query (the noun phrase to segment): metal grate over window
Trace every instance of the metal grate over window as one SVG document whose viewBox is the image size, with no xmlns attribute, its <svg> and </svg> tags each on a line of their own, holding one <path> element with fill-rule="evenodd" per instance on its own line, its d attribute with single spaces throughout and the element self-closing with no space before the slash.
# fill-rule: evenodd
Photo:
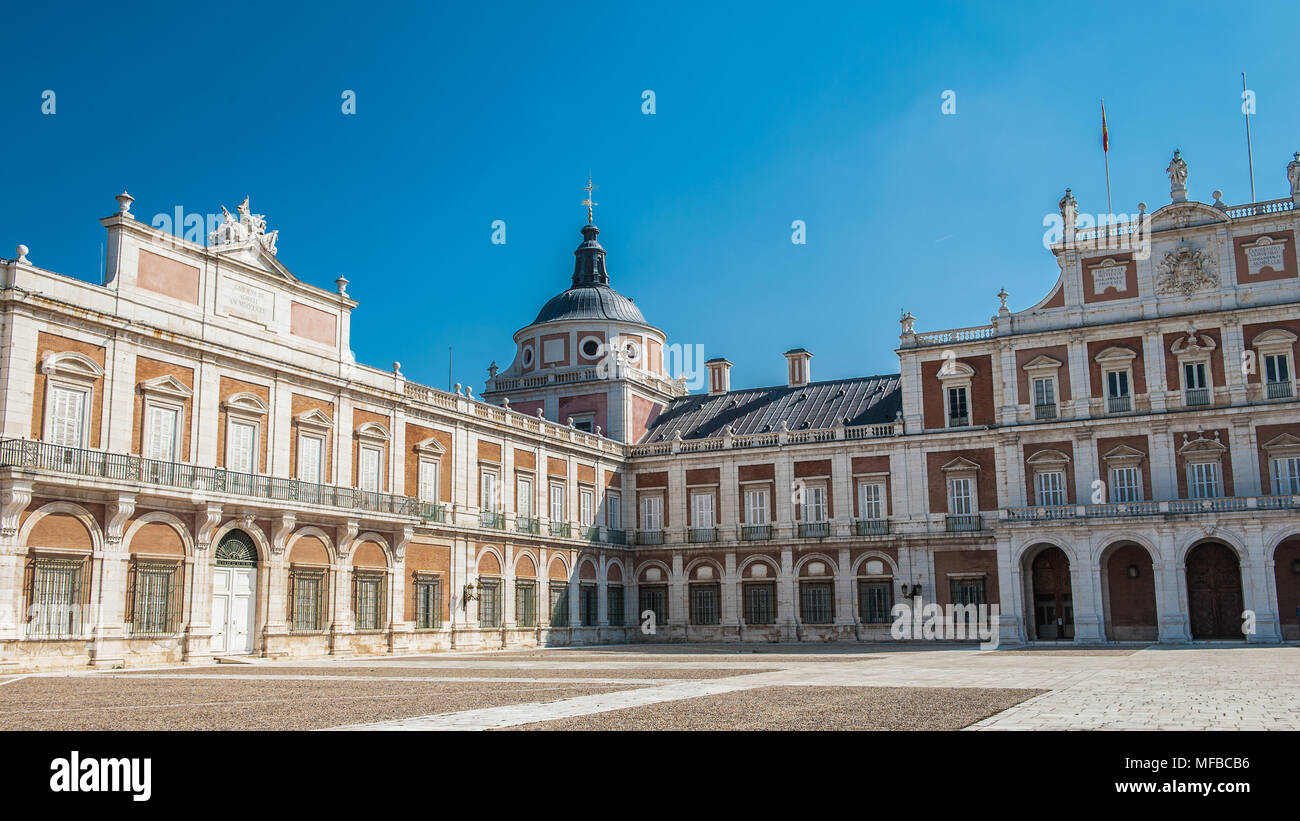
<svg viewBox="0 0 1300 821">
<path fill-rule="evenodd" d="M 612 585 L 607 588 L 607 598 L 608 620 L 610 626 L 620 627 L 624 626 L 625 614 L 625 591 L 622 585 Z"/>
<path fill-rule="evenodd" d="M 747 624 L 754 625 L 767 625 L 774 624 L 776 619 L 776 584 L 772 582 L 751 582 L 743 584 L 743 597 L 744 619 Z"/>
<path fill-rule="evenodd" d="M 638 618 L 644 620 L 646 611 L 652 611 L 655 625 L 666 627 L 669 613 L 668 604 L 667 587 L 662 585 L 642 586 L 639 590 L 639 603 Z"/>
<path fill-rule="evenodd" d="M 181 617 L 183 565 L 179 562 L 133 561 L 129 570 L 127 590 L 127 611 L 131 617 L 130 627 L 132 635 L 167 635 L 179 632 Z"/>
<path fill-rule="evenodd" d="M 87 559 L 32 558 L 27 564 L 27 599 L 28 605 L 26 634 L 30 637 L 53 638 L 76 638 L 83 632 L 83 617 L 87 604 L 89 565 Z"/>
<path fill-rule="evenodd" d="M 354 582 L 353 591 L 354 601 L 353 606 L 356 617 L 356 629 L 361 630 L 378 630 L 384 626 L 383 611 L 383 576 L 369 573 L 356 573 L 353 578 Z"/>
<path fill-rule="evenodd" d="M 289 596 L 290 610 L 289 620 L 291 632 L 311 632 L 324 630 L 326 621 L 328 581 L 327 572 L 323 569 L 310 569 L 294 568 L 290 570 L 289 587 Z"/>
<path fill-rule="evenodd" d="M 720 585 L 715 583 L 703 584 L 690 584 L 691 623 L 697 625 L 717 625 L 720 621 Z"/>
<path fill-rule="evenodd" d="M 493 578 L 479 578 L 479 623 L 482 628 L 500 628 L 502 619 L 500 589 L 500 580 Z"/>
<path fill-rule="evenodd" d="M 800 617 L 804 624 L 830 624 L 833 619 L 833 606 L 832 583 L 828 581 L 805 581 L 800 583 L 800 604 L 801 608 Z"/>
<path fill-rule="evenodd" d="M 859 581 L 859 617 L 861 622 L 874 624 L 892 622 L 891 613 L 893 605 L 893 581 Z"/>
<path fill-rule="evenodd" d="M 521 627 L 535 627 L 537 623 L 537 589 L 536 582 L 531 580 L 521 580 L 516 582 L 516 616 L 517 624 Z"/>
<path fill-rule="evenodd" d="M 569 603 L 568 584 L 564 582 L 550 582 L 550 624 L 555 627 L 566 627 L 570 626 Z"/>
<path fill-rule="evenodd" d="M 580 584 L 580 597 L 579 601 L 580 613 L 580 621 L 583 626 L 596 626 L 598 619 L 598 590 L 596 584 Z"/>
<path fill-rule="evenodd" d="M 415 602 L 416 629 L 436 629 L 441 627 L 442 598 L 441 579 L 436 576 L 424 575 L 416 575 L 414 588 Z"/>
</svg>

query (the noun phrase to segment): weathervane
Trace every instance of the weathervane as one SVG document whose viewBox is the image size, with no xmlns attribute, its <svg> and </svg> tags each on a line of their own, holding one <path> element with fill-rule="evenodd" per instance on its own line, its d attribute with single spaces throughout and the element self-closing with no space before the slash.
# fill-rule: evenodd
<svg viewBox="0 0 1300 821">
<path fill-rule="evenodd" d="M 587 193 L 587 197 L 581 203 L 587 207 L 588 211 L 588 223 L 592 225 L 593 219 L 593 207 L 599 204 L 592 201 L 592 192 L 597 187 L 592 184 L 591 178 L 589 176 L 588 184 L 584 189 Z"/>
</svg>

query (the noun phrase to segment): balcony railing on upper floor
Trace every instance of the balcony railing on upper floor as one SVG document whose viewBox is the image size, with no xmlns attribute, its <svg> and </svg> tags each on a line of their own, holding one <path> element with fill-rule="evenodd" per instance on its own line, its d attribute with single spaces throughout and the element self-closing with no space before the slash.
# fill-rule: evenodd
<svg viewBox="0 0 1300 821">
<path fill-rule="evenodd" d="M 540 535 L 540 523 L 538 519 L 530 517 L 521 517 L 516 517 L 516 528 L 518 532 L 533 535 Z"/>
<path fill-rule="evenodd" d="M 982 529 L 982 518 L 978 515 L 963 515 L 947 514 L 945 521 L 945 528 L 947 532 L 959 532 L 978 531 Z"/>
<path fill-rule="evenodd" d="M 889 523 L 888 519 L 860 519 L 855 521 L 855 533 L 859 536 L 885 535 L 889 533 Z"/>
<path fill-rule="evenodd" d="M 627 543 L 626 532 L 620 529 L 606 529 L 605 534 L 605 542 L 613 544 L 623 545 Z"/>
<path fill-rule="evenodd" d="M 1236 218 L 1248 216 L 1277 213 L 1294 210 L 1296 201 L 1289 197 L 1272 200 L 1227 207 L 1223 211 L 1230 217 Z"/>
<path fill-rule="evenodd" d="M 746 540 L 770 540 L 772 537 L 772 526 L 768 524 L 741 525 L 741 539 Z"/>
<path fill-rule="evenodd" d="M 918 346 L 944 345 L 993 338 L 996 334 L 996 327 L 992 324 L 939 331 L 920 333 L 914 334 L 914 343 Z"/>
<path fill-rule="evenodd" d="M 1300 509 L 1300 495 L 1285 495 L 1220 497 L 1200 499 L 1183 499 L 1163 501 L 1145 501 L 1076 505 L 1018 507 L 1005 509 L 1005 518 L 1012 521 L 1032 521 L 1052 519 L 1099 518 L 1118 518 L 1161 515 L 1234 512 L 1262 510 Z"/>
<path fill-rule="evenodd" d="M 139 456 L 63 446 L 34 440 L 0 439 L 0 466 L 51 471 L 65 474 L 130 482 L 202 492 L 223 493 L 260 498 L 279 502 L 311 504 L 337 508 L 415 517 L 428 521 L 446 522 L 445 506 L 408 497 L 269 476 L 148 459 Z"/>
<path fill-rule="evenodd" d="M 1294 395 L 1293 384 L 1289 381 L 1275 381 L 1266 383 L 1266 398 L 1271 399 L 1290 398 Z"/>
<path fill-rule="evenodd" d="M 712 527 L 691 527 L 688 532 L 689 541 L 693 543 L 703 543 L 716 542 L 718 539 L 718 532 L 716 528 Z"/>
<path fill-rule="evenodd" d="M 493 529 L 504 529 L 505 525 L 505 517 L 504 513 L 489 511 L 480 511 L 480 526 Z"/>
<path fill-rule="evenodd" d="M 1132 408 L 1132 398 L 1128 395 L 1122 396 L 1113 396 L 1107 398 L 1107 412 L 1112 414 L 1125 413 L 1130 412 Z"/>
<path fill-rule="evenodd" d="M 1210 405 L 1211 399 L 1210 388 L 1197 388 L 1184 390 L 1184 404 L 1189 407 Z"/>
<path fill-rule="evenodd" d="M 565 522 L 560 522 L 552 520 L 549 524 L 549 533 L 551 536 L 567 538 L 571 537 L 572 528 L 570 524 Z"/>
<path fill-rule="evenodd" d="M 640 530 L 636 532 L 636 543 L 639 545 L 660 545 L 664 543 L 664 534 L 662 530 Z"/>
<path fill-rule="evenodd" d="M 1049 404 L 1036 404 L 1034 410 L 1036 420 L 1049 420 L 1057 418 L 1057 406 L 1054 402 Z"/>
<path fill-rule="evenodd" d="M 731 449 L 765 447 L 792 444 L 820 443 L 841 440 L 857 440 L 892 437 L 899 431 L 895 423 L 769 432 L 738 435 L 727 435 L 695 439 L 669 440 L 630 446 L 628 450 L 628 456 L 662 456 L 680 453 L 710 452 Z"/>
<path fill-rule="evenodd" d="M 802 522 L 798 524 L 797 533 L 799 538 L 823 538 L 830 535 L 830 522 L 824 521 L 815 521 L 813 522 Z"/>
</svg>

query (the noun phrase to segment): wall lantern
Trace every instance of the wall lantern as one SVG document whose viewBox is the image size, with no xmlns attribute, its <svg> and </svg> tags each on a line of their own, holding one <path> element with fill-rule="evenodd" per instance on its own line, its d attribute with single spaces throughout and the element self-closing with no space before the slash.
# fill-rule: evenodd
<svg viewBox="0 0 1300 821">
<path fill-rule="evenodd" d="M 476 582 L 469 582 L 464 586 L 463 595 L 463 602 L 466 606 L 472 601 L 476 601 L 479 597 L 478 593 L 481 587 L 477 586 Z"/>
</svg>

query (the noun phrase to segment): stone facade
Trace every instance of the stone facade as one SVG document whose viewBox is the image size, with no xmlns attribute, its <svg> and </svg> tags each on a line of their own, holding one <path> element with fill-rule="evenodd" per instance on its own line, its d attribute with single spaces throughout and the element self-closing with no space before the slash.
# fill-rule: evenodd
<svg viewBox="0 0 1300 821">
<path fill-rule="evenodd" d="M 1300 328 L 1296 198 L 1229 207 L 1179 200 L 1110 230 L 1067 227 L 1051 247 L 1061 274 L 1039 304 L 1014 313 L 1003 304 L 987 326 L 919 333 L 911 313 L 902 319 L 898 376 L 813 382 L 809 351 L 788 351 L 790 379 L 742 416 L 724 358 L 709 361 L 709 392 L 687 396 L 662 365 L 668 338 L 621 302 L 601 303 L 599 319 L 563 295 L 516 335 L 516 361 L 477 399 L 467 390 L 444 392 L 356 362 L 349 345 L 351 298 L 302 283 L 275 258 L 276 235 L 245 204 L 201 247 L 137 222 L 126 195 L 103 222 L 109 236 L 106 283 L 96 286 L 35 267 L 26 248 L 0 268 L 0 606 L 0 668 L 51 669 L 199 661 L 226 654 L 296 657 L 638 641 L 889 640 L 891 606 L 901 602 L 998 604 L 1001 642 L 1241 639 L 1261 641 L 1300 640 L 1300 430 L 1294 365 Z M 586 226 L 573 287 L 608 287 L 603 252 Z M 637 362 L 603 343 L 637 335 Z M 566 406 L 589 415 L 591 431 L 567 422 Z M 1068 191 L 1060 206 L 1067 223 L 1077 207 Z"/>
</svg>

